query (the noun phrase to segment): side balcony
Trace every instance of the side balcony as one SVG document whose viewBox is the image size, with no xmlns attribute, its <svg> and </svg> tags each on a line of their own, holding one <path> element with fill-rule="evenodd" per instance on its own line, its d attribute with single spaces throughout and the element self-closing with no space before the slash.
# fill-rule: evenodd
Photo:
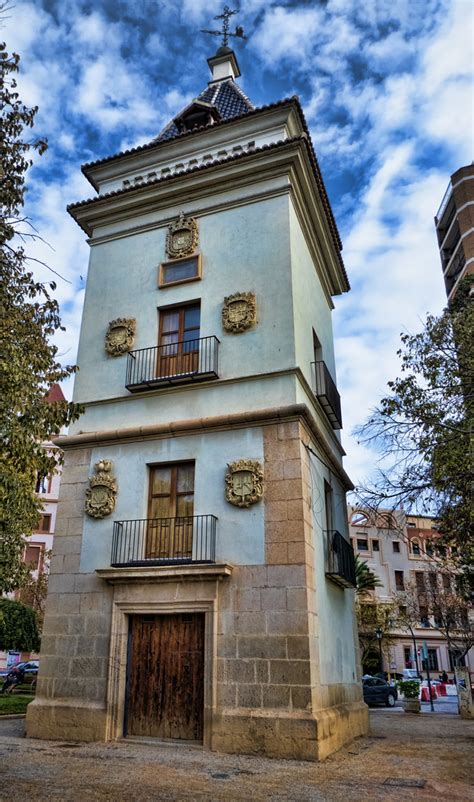
<svg viewBox="0 0 474 802">
<path fill-rule="evenodd" d="M 330 530 L 325 532 L 327 539 L 327 559 L 326 576 L 334 582 L 344 588 L 356 588 L 356 578 L 354 552 L 352 546 L 343 536 L 338 530 Z"/>
<path fill-rule="evenodd" d="M 167 385 L 209 380 L 218 378 L 218 350 L 220 342 L 216 336 L 199 338 L 186 340 L 128 352 L 125 387 L 133 393 Z"/>
<path fill-rule="evenodd" d="M 169 565 L 212 564 L 216 563 L 216 539 L 217 517 L 213 515 L 199 515 L 167 518 L 127 520 L 114 522 L 111 561 L 112 568 Z"/>
<path fill-rule="evenodd" d="M 312 363 L 314 379 L 314 392 L 321 404 L 333 428 L 337 430 L 342 428 L 342 417 L 340 396 L 335 383 L 324 361 L 317 361 Z"/>
</svg>

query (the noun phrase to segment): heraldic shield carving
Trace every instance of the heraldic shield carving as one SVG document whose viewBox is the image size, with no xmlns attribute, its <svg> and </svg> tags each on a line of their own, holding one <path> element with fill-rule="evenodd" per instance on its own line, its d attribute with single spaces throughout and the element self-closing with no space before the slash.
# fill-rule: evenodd
<svg viewBox="0 0 474 802">
<path fill-rule="evenodd" d="M 133 347 L 136 329 L 136 319 L 131 319 L 120 318 L 109 322 L 105 340 L 105 349 L 110 356 L 119 356 L 127 352 Z"/>
<path fill-rule="evenodd" d="M 108 460 L 101 460 L 95 464 L 96 475 L 89 477 L 89 486 L 86 491 L 85 511 L 90 517 L 97 518 L 103 518 L 112 513 L 115 507 L 117 488 L 117 483 L 115 479 L 111 474 L 112 465 L 112 461 Z"/>
<path fill-rule="evenodd" d="M 195 219 L 190 217 L 185 217 L 182 211 L 177 220 L 169 226 L 166 242 L 166 250 L 169 258 L 172 259 L 187 256 L 193 254 L 196 250 L 199 240 L 197 223 Z"/>
<path fill-rule="evenodd" d="M 228 464 L 228 471 L 225 478 L 226 486 L 226 498 L 229 503 L 239 507 L 248 507 L 259 501 L 263 494 L 263 471 L 262 466 L 258 461 L 248 460 L 240 460 L 236 462 Z"/>
<path fill-rule="evenodd" d="M 237 293 L 225 298 L 222 310 L 222 322 L 224 330 L 233 333 L 239 333 L 255 325 L 256 321 L 256 298 L 254 293 L 248 292 L 244 293 Z"/>
</svg>

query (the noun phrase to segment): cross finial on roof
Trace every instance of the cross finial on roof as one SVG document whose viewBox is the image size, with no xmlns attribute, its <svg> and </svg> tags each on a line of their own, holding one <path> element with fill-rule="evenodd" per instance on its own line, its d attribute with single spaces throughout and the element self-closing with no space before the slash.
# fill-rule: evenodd
<svg viewBox="0 0 474 802">
<path fill-rule="evenodd" d="M 207 33 L 211 35 L 222 36 L 222 46 L 227 48 L 229 37 L 235 37 L 243 39 L 247 39 L 241 26 L 236 26 L 235 32 L 229 32 L 229 21 L 230 17 L 238 13 L 238 9 L 231 10 L 227 5 L 224 8 L 223 13 L 214 17 L 215 20 L 223 20 L 222 30 L 213 31 L 211 30 L 201 29 L 201 32 Z"/>
</svg>

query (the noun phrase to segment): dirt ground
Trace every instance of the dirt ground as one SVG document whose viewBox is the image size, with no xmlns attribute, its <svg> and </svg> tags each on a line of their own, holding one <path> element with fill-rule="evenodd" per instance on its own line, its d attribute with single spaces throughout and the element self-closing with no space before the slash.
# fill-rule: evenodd
<svg viewBox="0 0 474 802">
<path fill-rule="evenodd" d="M 0 802 L 15 800 L 72 800 L 76 802 L 154 800 L 205 800 L 211 802 L 242 800 L 281 802 L 376 800 L 431 800 L 474 801 L 474 722 L 466 722 L 455 716 L 436 714 L 409 715 L 399 710 L 388 711 L 376 709 L 371 711 L 371 735 L 357 741 L 319 764 L 210 753 L 198 747 L 129 742 L 85 745 L 67 742 L 35 741 L 24 739 L 24 720 L 0 721 Z M 387 779 L 392 782 L 427 781 L 423 788 L 388 784 Z"/>
</svg>

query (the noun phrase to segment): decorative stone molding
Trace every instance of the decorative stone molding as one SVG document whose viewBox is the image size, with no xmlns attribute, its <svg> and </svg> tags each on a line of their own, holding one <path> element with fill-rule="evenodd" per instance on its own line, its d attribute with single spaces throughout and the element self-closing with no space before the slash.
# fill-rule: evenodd
<svg viewBox="0 0 474 802">
<path fill-rule="evenodd" d="M 224 330 L 233 333 L 240 333 L 250 328 L 256 324 L 256 298 L 255 293 L 249 292 L 245 293 L 236 293 L 225 298 L 222 310 L 222 323 Z"/>
<path fill-rule="evenodd" d="M 227 501 L 235 506 L 242 507 L 247 507 L 259 501 L 263 495 L 263 470 L 260 462 L 252 460 L 240 460 L 229 464 L 225 479 L 226 487 L 225 492 Z"/>
<path fill-rule="evenodd" d="M 105 339 L 105 349 L 108 354 L 113 357 L 120 356 L 126 353 L 133 347 L 136 330 L 136 319 L 117 318 L 109 323 Z"/>
<path fill-rule="evenodd" d="M 166 242 L 166 251 L 170 259 L 182 257 L 190 255 L 194 253 L 198 247 L 199 237 L 197 223 L 195 219 L 190 217 L 185 217 L 182 211 L 177 220 L 169 226 Z"/>
<path fill-rule="evenodd" d="M 96 475 L 89 477 L 89 486 L 86 491 L 85 511 L 90 517 L 97 518 L 103 518 L 112 513 L 115 507 L 117 488 L 117 483 L 115 479 L 111 474 L 112 466 L 112 460 L 101 460 L 95 464 Z"/>
</svg>

